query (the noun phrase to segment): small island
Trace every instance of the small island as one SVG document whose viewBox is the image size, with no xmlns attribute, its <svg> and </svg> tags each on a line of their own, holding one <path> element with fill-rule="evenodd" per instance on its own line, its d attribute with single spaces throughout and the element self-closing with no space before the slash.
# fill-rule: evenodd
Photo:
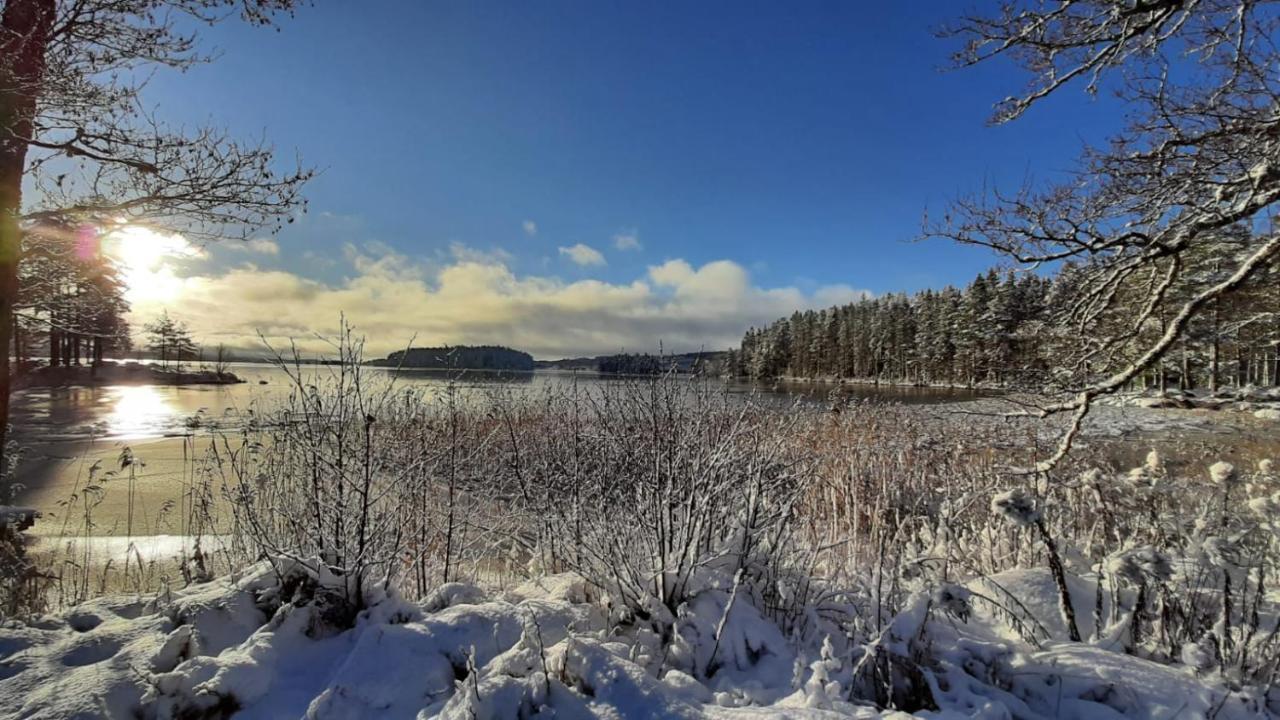
<svg viewBox="0 0 1280 720">
<path fill-rule="evenodd" d="M 56 366 L 38 365 L 31 367 L 14 378 L 14 389 L 83 386 L 129 385 L 164 385 L 237 384 L 245 382 L 239 376 L 225 370 L 207 368 L 185 369 L 131 361 L 125 362 L 104 361 L 97 364 Z"/>
<path fill-rule="evenodd" d="M 487 370 L 529 372 L 534 370 L 534 360 L 528 353 L 501 346 L 445 346 L 443 347 L 411 348 L 391 353 L 385 358 L 374 360 L 367 363 L 373 366 L 412 369 L 446 369 Z"/>
</svg>

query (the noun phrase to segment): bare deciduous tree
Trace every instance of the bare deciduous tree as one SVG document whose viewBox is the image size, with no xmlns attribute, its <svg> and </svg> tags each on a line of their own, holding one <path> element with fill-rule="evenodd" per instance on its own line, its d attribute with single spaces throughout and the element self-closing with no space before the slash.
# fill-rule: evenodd
<svg viewBox="0 0 1280 720">
<path fill-rule="evenodd" d="M 156 224 L 200 238 L 240 237 L 261 227 L 278 228 L 302 202 L 298 192 L 313 172 L 300 166 L 280 173 L 272 148 L 262 142 L 243 144 L 219 128 L 173 128 L 155 117 L 141 97 L 151 70 L 158 68 L 185 70 L 212 58 L 198 50 L 198 35 L 191 28 L 236 17 L 257 25 L 270 25 L 278 14 L 292 12 L 298 0 L 3 0 L 0 4 L 0 448 L 7 422 L 10 384 L 9 353 L 23 226 L 44 219 L 108 229 L 125 224 Z"/>
<path fill-rule="evenodd" d="M 961 67 L 1006 57 L 1032 76 L 1025 91 L 998 103 L 993 122 L 1014 121 L 1046 97 L 1079 79 L 1090 92 L 1113 90 L 1127 108 L 1127 125 L 1105 147 L 1085 149 L 1080 167 L 1063 183 L 1026 185 L 1013 194 L 994 192 L 957 201 L 940 221 L 926 223 L 926 234 L 991 248 L 1019 264 L 1034 267 L 1067 261 L 1079 264 L 1082 288 L 1076 305 L 1062 309 L 1081 332 L 1070 397 L 1038 408 L 1036 414 L 1072 413 L 1074 420 L 1048 465 L 1064 456 L 1095 398 L 1120 389 L 1165 357 L 1188 331 L 1189 325 L 1224 299 L 1247 289 L 1280 258 L 1280 238 L 1270 222 L 1280 191 L 1280 78 L 1273 72 L 1280 58 L 1274 39 L 1280 18 L 1270 0 L 1009 0 L 994 15 L 965 17 L 942 33 L 966 42 L 954 58 Z M 1115 322 L 1123 298 L 1124 317 Z M 1215 272 L 1203 271 L 1210 257 Z"/>
</svg>

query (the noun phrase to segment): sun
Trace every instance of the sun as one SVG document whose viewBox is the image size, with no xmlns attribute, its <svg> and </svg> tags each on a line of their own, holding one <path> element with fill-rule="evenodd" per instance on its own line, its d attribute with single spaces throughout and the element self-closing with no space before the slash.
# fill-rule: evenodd
<svg viewBox="0 0 1280 720">
<path fill-rule="evenodd" d="M 182 289 L 183 281 L 174 274 L 173 262 L 180 260 L 200 257 L 203 252 L 181 235 L 165 233 L 141 226 L 127 226 L 107 233 L 103 238 L 102 251 L 119 262 L 126 288 L 125 297 L 133 304 L 157 303 L 162 304 L 176 300 Z"/>
<path fill-rule="evenodd" d="M 165 233 L 141 226 L 126 226 L 118 230 L 113 230 L 104 237 L 103 243 L 104 251 L 119 261 L 129 270 L 154 271 L 169 258 L 193 257 L 199 254 L 198 250 L 194 247 L 181 235 Z"/>
</svg>

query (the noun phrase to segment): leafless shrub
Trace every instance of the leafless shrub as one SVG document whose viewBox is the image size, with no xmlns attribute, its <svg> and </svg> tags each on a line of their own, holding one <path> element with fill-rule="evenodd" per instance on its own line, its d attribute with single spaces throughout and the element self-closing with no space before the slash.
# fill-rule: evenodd
<svg viewBox="0 0 1280 720">
<path fill-rule="evenodd" d="M 813 464 L 803 446 L 792 443 L 812 413 L 804 411 L 781 412 L 726 396 L 719 385 L 670 377 L 658 379 L 626 380 L 587 388 L 573 385 L 517 409 L 498 408 L 508 457 L 506 473 L 531 524 L 526 530 L 527 551 L 545 570 L 572 569 L 607 591 L 623 615 L 664 624 L 690 595 L 709 587 L 728 589 L 739 572 L 757 593 L 773 595 L 772 585 L 783 572 L 794 530 L 796 506 L 811 483 Z"/>
</svg>

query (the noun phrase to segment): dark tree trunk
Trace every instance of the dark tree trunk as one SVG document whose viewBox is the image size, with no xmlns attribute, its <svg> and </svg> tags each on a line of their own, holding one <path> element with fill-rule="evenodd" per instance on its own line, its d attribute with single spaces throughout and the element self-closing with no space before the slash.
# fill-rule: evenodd
<svg viewBox="0 0 1280 720">
<path fill-rule="evenodd" d="M 14 308 L 18 294 L 18 264 L 21 248 L 21 230 L 19 218 L 22 199 L 22 179 L 26 163 L 27 139 L 33 136 L 37 96 L 43 79 L 46 46 L 56 13 L 56 0 L 6 0 L 0 20 L 0 86 L 0 469 L 5 466 L 12 375 L 10 353 Z"/>
</svg>

